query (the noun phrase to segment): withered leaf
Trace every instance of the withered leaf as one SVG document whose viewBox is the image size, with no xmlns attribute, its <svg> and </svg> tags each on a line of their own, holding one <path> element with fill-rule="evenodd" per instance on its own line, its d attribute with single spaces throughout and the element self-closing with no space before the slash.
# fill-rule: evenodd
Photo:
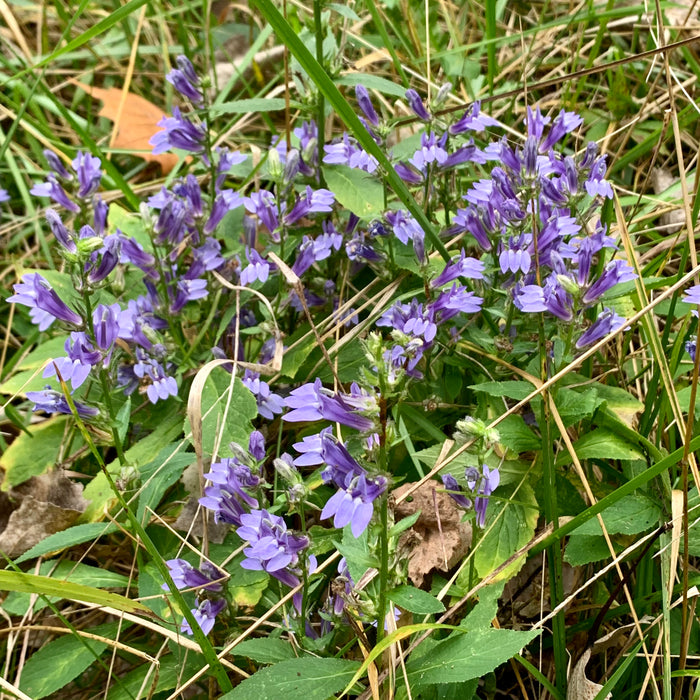
<svg viewBox="0 0 700 700">
<path fill-rule="evenodd" d="M 112 143 L 112 147 L 130 152 L 135 156 L 142 158 L 148 162 L 158 163 L 161 167 L 163 174 L 168 174 L 178 162 L 178 156 L 172 153 L 153 154 L 149 141 L 157 133 L 163 129 L 156 124 L 166 115 L 161 109 L 141 96 L 127 92 L 125 98 L 122 89 L 114 87 L 105 89 L 73 81 L 78 86 L 94 98 L 102 101 L 103 105 L 98 114 L 114 122 L 117 131 Z"/>
<path fill-rule="evenodd" d="M 400 545 L 409 551 L 409 564 L 408 571 L 409 579 L 419 588 L 423 583 L 426 576 L 436 570 L 447 571 L 458 563 L 469 551 L 472 536 L 471 525 L 462 521 L 462 512 L 448 495 L 440 491 L 441 485 L 435 481 L 428 481 L 411 494 L 410 500 L 398 503 L 394 508 L 396 522 L 421 510 L 421 515 L 413 526 L 401 536 Z M 391 494 L 397 498 L 413 486 L 413 483 L 405 483 Z"/>
</svg>

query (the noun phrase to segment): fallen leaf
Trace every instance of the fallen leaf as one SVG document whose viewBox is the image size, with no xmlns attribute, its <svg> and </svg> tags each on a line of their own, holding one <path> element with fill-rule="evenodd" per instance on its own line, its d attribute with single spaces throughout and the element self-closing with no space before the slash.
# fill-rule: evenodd
<svg viewBox="0 0 700 700">
<path fill-rule="evenodd" d="M 448 495 L 439 491 L 443 486 L 435 481 L 428 481 L 411 494 L 411 499 L 398 503 L 394 508 L 395 522 L 421 511 L 421 515 L 411 528 L 400 537 L 400 546 L 409 551 L 408 576 L 415 586 L 420 587 L 423 583 L 426 576 L 436 570 L 447 571 L 458 563 L 469 550 L 472 536 L 471 525 L 462 521 L 462 512 Z M 397 499 L 414 484 L 406 482 L 391 494 Z"/>
<path fill-rule="evenodd" d="M 16 558 L 49 536 L 70 527 L 87 507 L 87 502 L 82 496 L 83 487 L 64 476 L 60 470 L 53 470 L 39 476 L 35 476 L 7 492 L 0 494 L 0 550 L 11 558 Z"/>
<path fill-rule="evenodd" d="M 111 144 L 113 148 L 127 151 L 149 162 L 159 163 L 163 174 L 167 175 L 178 162 L 178 156 L 172 153 L 166 153 L 154 155 L 149 140 L 163 129 L 156 124 L 166 115 L 162 110 L 141 96 L 128 92 L 124 98 L 122 90 L 114 87 L 106 89 L 71 81 L 95 99 L 102 101 L 103 105 L 98 114 L 114 122 L 117 130 Z"/>
<path fill-rule="evenodd" d="M 603 686 L 590 680 L 586 676 L 586 667 L 591 655 L 591 650 L 587 648 L 576 664 L 568 679 L 567 694 L 567 700 L 594 700 Z M 610 700 L 612 693 L 608 693 L 603 700 Z"/>
</svg>

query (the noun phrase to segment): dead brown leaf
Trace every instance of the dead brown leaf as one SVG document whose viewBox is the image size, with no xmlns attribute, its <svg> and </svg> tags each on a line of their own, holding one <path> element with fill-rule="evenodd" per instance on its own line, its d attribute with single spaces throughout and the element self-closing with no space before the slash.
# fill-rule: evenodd
<svg viewBox="0 0 700 700">
<path fill-rule="evenodd" d="M 116 131 L 111 143 L 113 148 L 127 151 L 149 162 L 159 163 L 164 175 L 168 174 L 178 162 L 178 158 L 174 153 L 153 154 L 149 140 L 162 129 L 156 125 L 166 115 L 162 110 L 141 96 L 128 92 L 124 95 L 122 90 L 114 87 L 105 89 L 73 81 L 72 82 L 96 99 L 102 101 L 103 105 L 98 114 L 114 122 Z"/>
<path fill-rule="evenodd" d="M 68 528 L 75 522 L 87 506 L 87 502 L 82 496 L 83 487 L 67 478 L 60 470 L 53 470 L 41 475 L 33 477 L 19 486 L 13 488 L 7 493 L 0 493 L 0 550 L 11 558 L 16 558 L 49 536 Z"/>
<path fill-rule="evenodd" d="M 411 494 L 411 498 L 394 505 L 394 512 L 396 521 L 414 514 L 420 510 L 421 514 L 414 526 L 401 535 L 400 545 L 409 551 L 408 576 L 417 588 L 422 585 L 426 576 L 436 570 L 447 571 L 457 564 L 468 552 L 471 544 L 472 533 L 470 524 L 462 521 L 462 512 L 448 495 L 440 491 L 441 485 L 434 481 L 428 481 Z M 405 483 L 393 492 L 392 496 L 398 500 L 402 494 L 410 489 L 414 483 Z"/>
</svg>

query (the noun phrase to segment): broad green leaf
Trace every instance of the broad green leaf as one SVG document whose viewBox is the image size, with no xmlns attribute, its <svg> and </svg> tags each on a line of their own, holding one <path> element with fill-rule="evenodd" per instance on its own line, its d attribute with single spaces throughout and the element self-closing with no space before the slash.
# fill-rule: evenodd
<svg viewBox="0 0 700 700">
<path fill-rule="evenodd" d="M 641 494 L 631 494 L 621 499 L 611 507 L 602 512 L 602 516 L 609 534 L 618 534 L 631 535 L 640 533 L 658 525 L 661 514 L 661 509 L 653 500 Z M 597 518 L 593 518 L 574 530 L 572 534 L 581 535 L 597 535 L 602 536 L 602 530 Z"/>
<path fill-rule="evenodd" d="M 218 366 L 210 374 L 205 383 L 201 399 L 202 427 L 202 451 L 212 455 L 215 443 L 220 438 L 219 456 L 226 456 L 230 453 L 228 446 L 230 442 L 235 442 L 246 448 L 252 428 L 251 420 L 257 416 L 257 404 L 255 398 L 248 388 L 244 386 L 240 379 L 236 377 L 232 385 L 230 374 Z M 185 420 L 185 432 L 191 432 L 189 421 Z M 229 390 L 231 394 L 229 403 Z"/>
<path fill-rule="evenodd" d="M 0 468 L 6 473 L 1 488 L 5 491 L 47 471 L 56 464 L 65 435 L 66 428 L 69 420 L 67 415 L 53 417 L 31 426 L 31 436 L 25 433 L 18 434 L 11 444 L 0 458 Z"/>
<path fill-rule="evenodd" d="M 211 108 L 211 112 L 217 115 L 279 111 L 285 109 L 286 103 L 284 98 L 251 98 L 249 99 L 241 99 L 222 103 L 215 105 Z M 291 109 L 298 109 L 301 105 L 297 102 L 290 102 Z"/>
<path fill-rule="evenodd" d="M 265 668 L 246 679 L 230 692 L 220 697 L 220 700 L 252 700 L 250 698 L 296 700 L 326 700 L 345 687 L 359 666 L 359 662 L 329 658 L 304 657 L 304 658 L 286 660 Z"/>
<path fill-rule="evenodd" d="M 361 18 L 348 6 L 342 5 L 338 3 L 329 3 L 326 7 L 336 12 L 342 16 L 353 21 L 361 22 Z"/>
<path fill-rule="evenodd" d="M 380 215 L 384 208 L 384 190 L 382 184 L 370 174 L 362 170 L 342 165 L 322 168 L 328 186 L 334 193 L 336 199 L 342 206 L 358 216 L 365 219 Z"/>
<path fill-rule="evenodd" d="M 172 443 L 161 450 L 156 459 L 141 470 L 141 479 L 144 484 L 139 493 L 137 517 L 143 524 L 150 516 L 146 509 L 154 510 L 168 488 L 180 478 L 185 467 L 192 463 L 195 458 L 192 453 L 184 453 L 176 454 L 179 449 L 179 443 Z"/>
<path fill-rule="evenodd" d="M 60 336 L 51 339 L 38 346 L 24 357 L 14 368 L 15 373 L 0 385 L 0 394 L 9 395 L 24 394 L 28 391 L 37 391 L 43 389 L 47 383 L 47 379 L 43 377 L 43 371 L 37 371 L 45 364 L 47 360 L 61 357 L 65 355 L 65 337 Z"/>
<path fill-rule="evenodd" d="M 478 629 L 489 629 L 498 611 L 498 601 L 503 592 L 505 584 L 505 579 L 494 584 L 488 585 L 479 591 L 477 604 L 467 616 L 459 625 L 470 631 Z"/>
<path fill-rule="evenodd" d="M 121 684 L 113 684 L 107 695 L 107 700 L 138 700 L 173 689 L 196 673 L 201 667 L 201 657 L 190 651 L 181 649 L 175 654 L 171 654 L 160 658 L 157 667 L 150 663 L 145 663 L 121 677 Z"/>
<path fill-rule="evenodd" d="M 269 575 L 264 571 L 259 571 L 246 569 L 241 566 L 241 562 L 245 558 L 243 554 L 238 554 L 225 568 L 230 575 L 227 586 L 229 593 L 237 605 L 247 607 L 253 607 L 258 603 L 269 584 Z"/>
<path fill-rule="evenodd" d="M 497 428 L 500 437 L 499 442 L 511 450 L 516 453 L 539 450 L 541 447 L 541 441 L 526 424 L 522 416 L 517 414 L 509 416 L 500 423 Z"/>
<path fill-rule="evenodd" d="M 296 659 L 297 657 L 291 644 L 283 640 L 269 637 L 264 637 L 256 639 L 248 639 L 235 646 L 232 653 L 239 656 L 244 656 L 258 663 L 267 664 L 272 664 L 291 659 Z"/>
<path fill-rule="evenodd" d="M 491 498 L 488 507 L 486 529 L 483 537 L 479 541 L 474 557 L 474 561 L 479 577 L 483 578 L 504 562 L 519 549 L 529 542 L 534 534 L 539 512 L 538 506 L 531 487 L 526 482 L 520 488 L 512 501 Z M 512 577 L 520 568 L 524 562 L 523 557 L 499 574 L 498 579 Z"/>
<path fill-rule="evenodd" d="M 35 700 L 39 700 L 59 690 L 86 670 L 107 647 L 108 643 L 84 637 L 81 639 L 72 635 L 65 635 L 43 646 L 31 656 L 23 666 L 19 689 Z M 98 626 L 90 630 L 91 634 L 112 639 L 119 631 L 119 623 L 114 622 Z M 131 623 L 122 623 L 121 628 L 123 630 L 129 627 Z"/>
<path fill-rule="evenodd" d="M 473 391 L 486 393 L 492 396 L 502 398 L 509 398 L 519 401 L 527 397 L 536 388 L 531 384 L 524 381 L 506 381 L 498 382 L 492 381 L 469 386 Z"/>
<path fill-rule="evenodd" d="M 408 585 L 404 585 L 393 589 L 389 593 L 389 598 L 398 606 L 410 612 L 421 615 L 444 612 L 445 608 L 442 602 L 429 593 L 420 589 Z"/>
<path fill-rule="evenodd" d="M 108 212 L 107 227 L 108 233 L 113 234 L 118 230 L 127 236 L 134 239 L 148 252 L 153 252 L 153 244 L 142 216 L 128 211 L 117 204 L 111 203 Z"/>
<path fill-rule="evenodd" d="M 379 562 L 377 558 L 370 553 L 368 542 L 368 533 L 366 529 L 357 539 L 352 533 L 349 523 L 343 530 L 342 542 L 337 542 L 336 547 L 345 558 L 352 580 L 358 582 L 369 568 L 379 568 Z"/>
<path fill-rule="evenodd" d="M 410 687 L 438 684 L 462 682 L 488 674 L 520 652 L 522 648 L 538 636 L 539 631 L 522 631 L 491 629 L 478 629 L 472 632 L 455 635 L 433 646 L 430 652 L 415 659 L 410 658 L 406 665 L 407 676 Z"/>
<path fill-rule="evenodd" d="M 610 551 L 604 537 L 602 536 L 572 534 L 567 542 L 563 560 L 572 566 L 582 566 L 589 563 L 604 560 L 610 557 Z"/>
<path fill-rule="evenodd" d="M 613 432 L 602 428 L 598 428 L 586 434 L 574 443 L 574 448 L 579 459 L 628 460 L 644 459 L 645 455 L 635 446 Z M 561 464 L 571 460 L 567 453 L 566 453 L 561 455 L 557 462 Z"/>
<path fill-rule="evenodd" d="M 65 581 L 86 585 L 95 588 L 125 588 L 129 582 L 128 577 L 118 573 L 72 561 L 66 560 L 60 562 L 52 561 L 46 561 L 41 564 L 38 574 L 42 576 L 47 576 L 58 582 Z M 11 615 L 24 615 L 28 610 L 31 598 L 31 594 L 13 591 L 9 594 L 2 605 L 3 609 Z M 35 613 L 48 605 L 46 599 L 38 597 L 33 608 Z M 53 596 L 48 599 L 54 602 L 60 599 Z"/>
<path fill-rule="evenodd" d="M 0 574 L 0 590 L 9 591 L 15 591 L 56 597 L 109 607 L 126 612 L 144 612 L 148 610 L 143 604 L 119 595 L 83 585 L 64 581 L 58 581 L 49 577 L 12 571 L 2 570 Z"/>
<path fill-rule="evenodd" d="M 158 428 L 126 450 L 125 455 L 128 464 L 137 468 L 148 464 L 153 461 L 166 446 L 171 443 L 181 434 L 182 426 L 182 418 L 174 408 L 164 415 Z M 83 494 L 84 498 L 90 502 L 82 516 L 82 520 L 88 522 L 102 518 L 106 510 L 110 510 L 118 502 L 111 488 L 105 475 L 101 472 L 88 483 Z M 106 467 L 111 475 L 117 475 L 121 472 L 122 466 L 117 458 Z"/>
<path fill-rule="evenodd" d="M 94 540 L 99 537 L 118 531 L 118 525 L 110 523 L 83 523 L 54 534 L 47 537 L 15 560 L 17 564 L 43 555 L 54 553 L 66 548 L 89 541 Z"/>
</svg>

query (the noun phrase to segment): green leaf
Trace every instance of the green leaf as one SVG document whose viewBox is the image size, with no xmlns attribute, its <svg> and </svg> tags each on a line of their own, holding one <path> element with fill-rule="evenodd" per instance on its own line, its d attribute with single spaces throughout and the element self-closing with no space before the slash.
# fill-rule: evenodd
<svg viewBox="0 0 700 700">
<path fill-rule="evenodd" d="M 564 561 L 573 566 L 582 566 L 593 562 L 605 560 L 611 556 L 610 551 L 604 537 L 600 536 L 573 534 L 569 537 L 564 555 Z"/>
<path fill-rule="evenodd" d="M 534 534 L 539 512 L 532 488 L 526 483 L 520 487 L 513 501 L 490 499 L 487 512 L 487 526 L 484 536 L 479 542 L 474 557 L 474 561 L 479 577 L 483 578 L 504 562 L 519 549 L 529 542 Z M 499 574 L 498 580 L 512 577 L 525 561 L 523 557 Z"/>
<path fill-rule="evenodd" d="M 43 377 L 43 372 L 38 370 L 45 364 L 47 360 L 61 357 L 65 355 L 65 337 L 59 337 L 50 339 L 38 346 L 23 358 L 14 369 L 15 373 L 0 385 L 0 394 L 9 395 L 24 394 L 28 391 L 37 391 L 43 389 L 48 380 Z"/>
<path fill-rule="evenodd" d="M 389 537 L 395 537 L 412 527 L 420 517 L 422 511 L 417 511 L 417 512 L 402 519 L 391 527 L 389 531 Z"/>
<path fill-rule="evenodd" d="M 608 534 L 615 534 L 634 535 L 645 531 L 657 525 L 661 514 L 661 509 L 653 500 L 641 494 L 631 494 L 621 499 L 613 506 L 601 512 Z M 602 536 L 602 530 L 597 518 L 593 518 L 577 528 L 572 534 L 581 535 L 597 535 Z"/>
<path fill-rule="evenodd" d="M 342 16 L 353 21 L 361 22 L 361 19 L 350 7 L 336 3 L 328 3 L 326 7 L 336 12 Z"/>
<path fill-rule="evenodd" d="M 38 575 L 46 576 L 58 582 L 65 581 L 86 585 L 96 588 L 124 588 L 128 586 L 129 580 L 126 576 L 103 569 L 66 560 L 61 562 L 51 561 L 46 561 L 41 564 Z M 25 615 L 30 605 L 31 594 L 14 591 L 7 596 L 2 605 L 3 609 L 11 615 Z M 43 598 L 37 598 L 32 611 L 37 612 L 47 606 L 48 602 Z M 54 602 L 60 598 L 52 596 L 48 599 Z"/>
<path fill-rule="evenodd" d="M 465 619 L 460 623 L 460 627 L 464 627 L 471 632 L 477 629 L 490 629 L 493 620 L 496 616 L 498 611 L 498 601 L 503 592 L 505 584 L 505 579 L 493 584 L 489 585 L 481 589 L 478 596 L 478 602 Z"/>
<path fill-rule="evenodd" d="M 238 554 L 225 568 L 230 575 L 228 582 L 228 593 L 238 606 L 254 607 L 260 600 L 269 583 L 269 575 L 264 571 L 250 570 L 242 567 L 241 563 L 245 557 L 243 554 Z"/>
<path fill-rule="evenodd" d="M 297 658 L 290 643 L 280 639 L 268 637 L 245 640 L 234 647 L 233 652 L 235 655 L 244 656 L 258 663 L 268 664 L 272 664 L 291 659 Z"/>
<path fill-rule="evenodd" d="M 37 700 L 59 690 L 86 670 L 107 647 L 107 643 L 87 638 L 81 639 L 72 635 L 66 635 L 43 646 L 31 656 L 23 666 L 19 689 Z M 90 630 L 91 633 L 102 637 L 113 638 L 119 630 L 119 623 L 114 622 L 98 626 Z M 121 628 L 125 629 L 131 623 L 122 623 Z"/>
<path fill-rule="evenodd" d="M 323 171 L 328 187 L 334 192 L 336 200 L 344 207 L 361 218 L 367 219 L 380 215 L 384 208 L 384 192 L 382 184 L 370 174 L 362 170 L 342 165 L 337 165 L 330 167 L 324 167 Z"/>
<path fill-rule="evenodd" d="M 498 382 L 492 381 L 469 386 L 473 391 L 487 393 L 488 395 L 500 398 L 508 398 L 520 401 L 527 397 L 534 389 L 533 385 L 527 382 L 521 381 L 506 381 Z"/>
<path fill-rule="evenodd" d="M 141 470 L 141 479 L 144 484 L 140 491 L 137 512 L 137 518 L 144 524 L 150 516 L 146 509 L 155 510 L 163 495 L 180 477 L 184 469 L 193 462 L 194 456 L 190 453 L 176 454 L 180 447 L 180 443 L 172 443 L 161 450 L 156 459 Z"/>
<path fill-rule="evenodd" d="M 343 530 L 342 542 L 336 542 L 336 547 L 346 560 L 351 577 L 355 582 L 359 581 L 367 570 L 371 568 L 379 568 L 379 562 L 376 557 L 371 554 L 369 550 L 368 539 L 368 532 L 366 529 L 357 539 L 352 533 L 349 523 Z"/>
<path fill-rule="evenodd" d="M 246 679 L 230 692 L 220 697 L 220 700 L 239 700 L 283 698 L 285 700 L 325 700 L 343 689 L 358 668 L 359 662 L 329 658 L 304 657 L 304 658 L 286 660 L 265 668 Z"/>
<path fill-rule="evenodd" d="M 429 685 L 462 682 L 481 677 L 493 671 L 499 666 L 520 652 L 522 648 L 538 636 L 539 631 L 523 631 L 488 629 L 479 629 L 465 634 L 457 634 L 433 646 L 430 652 L 415 658 L 411 657 L 406 665 L 409 687 Z"/>
<path fill-rule="evenodd" d="M 0 468 L 4 470 L 5 476 L 1 488 L 5 491 L 45 472 L 56 464 L 65 435 L 66 428 L 69 417 L 64 415 L 53 417 L 31 426 L 31 436 L 25 433 L 18 435 L 0 458 Z"/>
<path fill-rule="evenodd" d="M 444 612 L 445 608 L 442 602 L 429 593 L 411 586 L 405 585 L 393 589 L 389 593 L 389 598 L 398 606 L 410 612 L 421 615 Z"/>
<path fill-rule="evenodd" d="M 531 451 L 538 451 L 541 447 L 541 441 L 526 424 L 522 416 L 517 414 L 509 416 L 500 423 L 497 428 L 500 437 L 499 442 L 511 450 L 516 453 Z"/>
<path fill-rule="evenodd" d="M 230 374 L 218 366 L 210 374 L 205 383 L 201 399 L 202 425 L 202 451 L 209 454 L 213 453 L 215 442 L 220 439 L 219 456 L 225 456 L 229 454 L 228 446 L 229 442 L 235 442 L 246 448 L 252 428 L 251 420 L 257 416 L 257 402 L 248 388 L 236 377 L 232 386 Z M 189 420 L 185 420 L 185 431 L 190 432 Z M 231 394 L 229 403 L 229 391 Z"/>
<path fill-rule="evenodd" d="M 603 428 L 599 428 L 588 433 L 574 443 L 574 448 L 579 459 L 629 460 L 645 459 L 645 455 L 635 446 L 613 432 Z M 565 463 L 571 460 L 567 453 L 560 456 L 556 463 Z"/>
<path fill-rule="evenodd" d="M 16 591 L 49 596 L 56 596 L 60 598 L 111 607 L 126 612 L 144 612 L 148 610 L 143 604 L 119 595 L 83 585 L 64 581 L 58 581 L 49 577 L 4 570 L 0 572 L 0 590 L 9 591 Z"/>
<path fill-rule="evenodd" d="M 186 679 L 194 675 L 201 667 L 201 658 L 196 654 L 184 652 L 186 653 L 171 654 L 160 658 L 157 666 L 150 663 L 145 663 L 122 677 L 120 684 L 112 685 L 107 695 L 107 700 L 138 700 L 142 698 L 147 698 L 174 688 Z"/>
<path fill-rule="evenodd" d="M 63 531 L 50 535 L 15 560 L 17 564 L 24 562 L 37 557 L 58 552 L 63 549 L 96 539 L 101 536 L 115 532 L 119 529 L 116 524 L 94 523 L 86 523 L 71 527 Z"/>
<path fill-rule="evenodd" d="M 279 111 L 284 110 L 286 105 L 284 98 L 251 98 L 249 99 L 241 99 L 222 103 L 213 106 L 210 111 L 215 115 L 249 113 Z M 298 109 L 301 105 L 296 102 L 290 102 L 291 109 Z"/>
</svg>

